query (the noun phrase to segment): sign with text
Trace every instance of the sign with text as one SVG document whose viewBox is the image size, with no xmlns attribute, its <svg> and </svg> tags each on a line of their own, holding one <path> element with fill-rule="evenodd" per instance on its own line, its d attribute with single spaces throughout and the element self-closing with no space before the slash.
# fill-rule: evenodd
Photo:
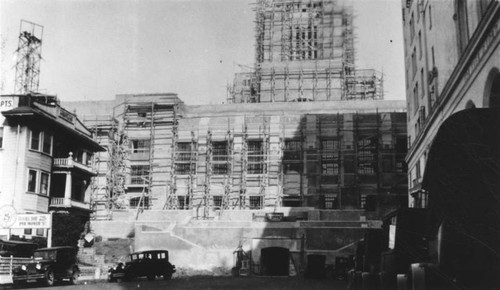
<svg viewBox="0 0 500 290">
<path fill-rule="evenodd" d="M 10 228 L 50 228 L 51 226 L 51 221 L 50 214 L 18 214 L 17 217 L 16 221 L 12 227 Z"/>
<path fill-rule="evenodd" d="M 14 98 L 12 97 L 6 97 L 2 96 L 1 98 L 0 96 L 0 111 L 5 111 L 9 110 L 14 109 L 15 104 L 14 102 Z"/>
</svg>

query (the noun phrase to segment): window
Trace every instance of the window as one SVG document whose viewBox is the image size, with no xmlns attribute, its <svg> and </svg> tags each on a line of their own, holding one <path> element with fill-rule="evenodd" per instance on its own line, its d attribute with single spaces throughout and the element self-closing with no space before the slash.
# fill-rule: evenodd
<svg viewBox="0 0 500 290">
<path fill-rule="evenodd" d="M 412 69 L 413 77 L 414 77 L 417 71 L 416 54 L 416 48 L 415 46 L 413 52 L 411 56 L 412 65 Z"/>
<path fill-rule="evenodd" d="M 27 191 L 33 193 L 37 193 L 45 195 L 49 195 L 50 178 L 50 174 L 49 173 L 38 170 L 33 169 L 29 169 L 28 174 L 28 186 Z"/>
<path fill-rule="evenodd" d="M 421 92 L 422 92 L 421 96 L 423 97 L 425 93 L 424 86 L 424 69 L 422 68 L 420 72 L 420 76 L 421 88 Z"/>
<path fill-rule="evenodd" d="M 36 192 L 37 180 L 37 171 L 35 170 L 31 170 L 30 168 L 28 178 L 28 192 Z"/>
<path fill-rule="evenodd" d="M 405 173 L 406 171 L 406 166 L 404 165 L 406 165 L 404 161 L 397 161 L 396 164 L 396 172 L 399 173 Z"/>
<path fill-rule="evenodd" d="M 187 175 L 194 174 L 190 163 L 176 163 L 175 166 L 175 173 L 179 175 Z"/>
<path fill-rule="evenodd" d="M 179 209 L 189 209 L 189 196 L 178 196 L 178 201 Z"/>
<path fill-rule="evenodd" d="M 40 228 L 36 229 L 36 236 L 43 236 L 41 237 L 45 236 L 45 230 L 43 228 Z"/>
<path fill-rule="evenodd" d="M 144 208 L 148 208 L 149 206 L 149 198 L 146 196 L 142 197 L 138 197 L 130 198 L 129 204 L 130 208 L 138 208 L 136 207 Z"/>
<path fill-rule="evenodd" d="M 327 209 L 335 209 L 337 204 L 337 198 L 335 194 L 324 194 L 324 208 Z"/>
<path fill-rule="evenodd" d="M 228 142 L 226 141 L 217 141 L 212 143 L 212 173 L 218 175 L 223 175 L 228 174 L 228 163 L 229 157 L 228 146 Z"/>
<path fill-rule="evenodd" d="M 418 160 L 416 164 L 416 176 L 417 180 L 420 180 L 421 176 L 420 160 Z"/>
<path fill-rule="evenodd" d="M 195 146 L 190 142 L 178 142 L 177 145 L 177 151 L 175 155 L 175 173 L 181 175 L 185 175 L 196 174 L 196 163 L 195 152 L 194 150 Z"/>
<path fill-rule="evenodd" d="M 283 159 L 286 161 L 300 161 L 301 159 L 301 144 L 300 140 L 286 140 L 285 142 L 285 146 L 283 154 Z"/>
<path fill-rule="evenodd" d="M 262 201 L 262 197 L 260 196 L 251 196 L 249 197 L 250 205 L 250 209 L 261 209 Z"/>
<path fill-rule="evenodd" d="M 2 127 L 0 127 L 0 148 L 3 148 L 3 138 L 4 128 Z"/>
<path fill-rule="evenodd" d="M 366 139 L 361 139 L 357 141 L 358 149 L 358 174 L 374 174 L 376 169 L 375 164 L 375 160 L 374 155 L 376 148 L 377 142 L 377 138 L 364 138 Z"/>
<path fill-rule="evenodd" d="M 37 130 L 31 130 L 31 134 L 30 149 L 39 151 L 40 146 L 40 139 L 41 131 Z"/>
<path fill-rule="evenodd" d="M 365 209 L 366 207 L 366 205 L 367 195 L 362 194 L 360 197 L 360 208 Z"/>
<path fill-rule="evenodd" d="M 219 196 L 213 196 L 213 203 L 215 207 L 220 208 L 222 205 L 222 196 L 218 195 Z"/>
<path fill-rule="evenodd" d="M 53 153 L 52 152 L 52 137 L 49 133 L 34 129 L 31 130 L 30 143 L 30 149 L 33 150 L 40 151 L 49 154 Z"/>
<path fill-rule="evenodd" d="M 264 157 L 263 142 L 261 141 L 248 141 L 248 160 L 247 169 L 249 174 L 259 174 L 263 173 L 264 165 Z"/>
<path fill-rule="evenodd" d="M 132 153 L 149 153 L 150 149 L 150 140 L 148 139 L 141 139 L 137 140 L 131 140 L 132 149 Z"/>
<path fill-rule="evenodd" d="M 428 206 L 428 192 L 424 190 L 419 190 L 419 191 L 412 194 L 414 196 L 415 200 L 415 207 L 418 208 L 427 208 Z"/>
<path fill-rule="evenodd" d="M 24 235 L 32 235 L 32 229 L 30 228 L 25 228 L 24 231 Z"/>
<path fill-rule="evenodd" d="M 289 27 L 290 31 L 292 48 L 292 60 L 316 59 L 318 56 L 317 49 L 318 45 L 317 38 L 318 32 L 318 28 L 315 24 L 314 26 L 308 25 L 310 26 L 303 26 Z M 281 56 L 282 60 L 288 60 L 288 54 L 282 54 Z"/>
<path fill-rule="evenodd" d="M 414 19 L 414 14 L 412 13 L 409 25 L 410 25 L 410 38 L 411 42 L 413 42 L 414 34 L 415 34 Z"/>
<path fill-rule="evenodd" d="M 428 14 L 429 18 L 429 31 L 432 27 L 432 8 L 430 4 L 429 6 L 429 10 Z"/>
<path fill-rule="evenodd" d="M 51 154 L 52 148 L 52 136 L 46 132 L 43 132 L 43 137 L 42 150 L 44 153 Z"/>
<path fill-rule="evenodd" d="M 146 184 L 149 176 L 149 165 L 132 165 L 131 168 L 131 184 Z"/>
<path fill-rule="evenodd" d="M 414 89 L 415 108 L 415 114 L 418 110 L 419 106 L 419 99 L 418 101 L 419 95 L 419 89 L 418 82 L 416 82 Z"/>
<path fill-rule="evenodd" d="M 285 173 L 293 171 L 296 172 L 302 172 L 302 167 L 301 148 L 302 148 L 300 140 L 285 140 L 285 147 L 283 151 L 283 168 Z"/>
<path fill-rule="evenodd" d="M 330 140 L 321 140 L 321 163 L 322 169 L 321 173 L 324 175 L 339 175 L 339 164 L 338 160 L 339 144 L 339 140 L 328 139 Z"/>
<path fill-rule="evenodd" d="M 213 174 L 218 175 L 224 175 L 228 173 L 228 164 L 226 163 L 222 163 L 218 164 L 212 164 Z"/>
<path fill-rule="evenodd" d="M 422 37 L 421 32 L 420 30 L 418 34 L 419 50 L 419 59 L 421 59 L 423 54 L 422 43 Z"/>
<path fill-rule="evenodd" d="M 48 195 L 49 181 L 49 174 L 45 173 L 46 172 L 41 172 L 40 185 L 40 193 L 46 195 Z"/>
<path fill-rule="evenodd" d="M 455 13 L 454 17 L 456 24 L 456 29 L 458 44 L 459 53 L 462 54 L 466 47 L 468 42 L 469 36 L 469 31 L 467 15 L 467 0 L 455 0 Z"/>
</svg>

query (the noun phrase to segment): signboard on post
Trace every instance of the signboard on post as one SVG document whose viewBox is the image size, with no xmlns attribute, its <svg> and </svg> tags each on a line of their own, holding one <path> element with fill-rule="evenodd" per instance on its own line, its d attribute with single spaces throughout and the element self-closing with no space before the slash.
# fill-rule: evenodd
<svg viewBox="0 0 500 290">
<path fill-rule="evenodd" d="M 51 221 L 50 214 L 18 214 L 15 223 L 10 227 L 13 228 L 29 228 L 33 229 L 44 228 L 50 229 L 51 227 Z"/>
<path fill-rule="evenodd" d="M 17 213 L 14 207 L 13 207 L 9 205 L 5 205 L 0 208 L 0 227 L 3 228 L 11 228 L 12 226 L 16 221 L 17 217 Z"/>
</svg>

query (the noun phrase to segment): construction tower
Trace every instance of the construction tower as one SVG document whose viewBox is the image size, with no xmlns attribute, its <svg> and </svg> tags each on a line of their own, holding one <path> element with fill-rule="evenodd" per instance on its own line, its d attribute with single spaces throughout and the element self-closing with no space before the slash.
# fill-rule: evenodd
<svg viewBox="0 0 500 290">
<path fill-rule="evenodd" d="M 40 63 L 42 58 L 41 53 L 43 30 L 43 26 L 25 20 L 21 20 L 18 47 L 16 51 L 16 68 L 15 85 L 14 90 L 15 94 L 25 94 L 38 91 L 39 85 Z"/>
</svg>

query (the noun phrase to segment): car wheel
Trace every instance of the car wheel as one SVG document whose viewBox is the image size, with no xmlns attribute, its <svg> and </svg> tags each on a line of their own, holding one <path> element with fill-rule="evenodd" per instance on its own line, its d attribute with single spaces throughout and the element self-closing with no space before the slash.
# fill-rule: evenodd
<svg viewBox="0 0 500 290">
<path fill-rule="evenodd" d="M 70 282 L 73 286 L 74 285 L 78 282 L 79 274 L 80 274 L 78 269 L 76 268 L 74 268 L 72 274 L 70 278 Z"/>
<path fill-rule="evenodd" d="M 118 280 L 115 278 L 113 278 L 111 274 L 109 274 L 107 280 L 109 282 L 115 282 Z"/>
<path fill-rule="evenodd" d="M 44 278 L 44 282 L 45 286 L 53 286 L 55 281 L 55 278 L 53 270 L 49 268 L 49 269 L 46 270 Z"/>
<path fill-rule="evenodd" d="M 172 278 L 172 272 L 168 272 L 163 275 L 164 280 L 171 280 Z"/>
<path fill-rule="evenodd" d="M 22 288 L 25 286 L 25 282 L 23 281 L 13 281 L 13 288 L 17 289 Z"/>
</svg>

